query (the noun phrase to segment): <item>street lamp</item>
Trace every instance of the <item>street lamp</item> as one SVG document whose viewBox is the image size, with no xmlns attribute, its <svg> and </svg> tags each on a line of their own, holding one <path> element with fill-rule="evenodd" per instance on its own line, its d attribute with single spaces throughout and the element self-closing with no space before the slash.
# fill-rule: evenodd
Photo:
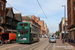
<svg viewBox="0 0 75 50">
<path fill-rule="evenodd" d="M 65 24 L 65 31 L 64 35 L 66 38 L 66 5 L 62 5 L 63 8 L 64 6 L 64 12 Z"/>
</svg>

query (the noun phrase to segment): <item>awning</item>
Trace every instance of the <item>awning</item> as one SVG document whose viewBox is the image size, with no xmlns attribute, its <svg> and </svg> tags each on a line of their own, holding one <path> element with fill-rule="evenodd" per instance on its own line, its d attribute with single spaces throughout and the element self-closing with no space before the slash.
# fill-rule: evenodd
<svg viewBox="0 0 75 50">
<path fill-rule="evenodd" d="M 65 31 L 60 32 L 63 33 L 65 33 L 66 32 Z M 68 32 L 67 30 L 66 33 L 69 33 Z"/>
</svg>

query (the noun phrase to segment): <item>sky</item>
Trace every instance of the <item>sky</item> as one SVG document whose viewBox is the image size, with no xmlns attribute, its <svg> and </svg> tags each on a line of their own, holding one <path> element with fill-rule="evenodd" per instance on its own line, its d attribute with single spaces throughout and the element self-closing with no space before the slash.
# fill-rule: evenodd
<svg viewBox="0 0 75 50">
<path fill-rule="evenodd" d="M 26 15 L 34 15 L 40 17 L 40 20 L 44 20 L 45 23 L 47 24 L 47 27 L 49 28 L 49 31 L 50 33 L 54 33 L 59 30 L 59 24 L 61 22 L 62 17 L 64 17 L 64 7 L 62 7 L 62 5 L 66 5 L 66 17 L 67 17 L 67 0 L 38 0 L 45 14 L 45 15 L 43 13 L 38 3 L 37 0 L 7 0 L 7 4 L 6 4 L 6 7 L 13 7 L 13 10 L 15 13 L 21 13 L 22 14 L 22 16 L 26 16 Z M 11 6 L 7 5 L 10 4 Z M 19 11 L 16 10 L 17 8 Z M 16 8 L 15 10 L 14 8 Z M 21 11 L 19 12 L 19 11 Z M 45 16 L 46 15 L 46 17 Z M 46 18 L 47 17 L 47 19 Z"/>
</svg>

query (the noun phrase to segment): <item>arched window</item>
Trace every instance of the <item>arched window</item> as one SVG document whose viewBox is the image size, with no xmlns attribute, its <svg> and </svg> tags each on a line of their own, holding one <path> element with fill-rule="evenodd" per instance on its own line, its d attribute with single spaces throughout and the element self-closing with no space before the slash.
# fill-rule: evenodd
<svg viewBox="0 0 75 50">
<path fill-rule="evenodd" d="M 2 17 L 1 15 L 0 18 L 0 22 L 1 24 Z"/>
</svg>

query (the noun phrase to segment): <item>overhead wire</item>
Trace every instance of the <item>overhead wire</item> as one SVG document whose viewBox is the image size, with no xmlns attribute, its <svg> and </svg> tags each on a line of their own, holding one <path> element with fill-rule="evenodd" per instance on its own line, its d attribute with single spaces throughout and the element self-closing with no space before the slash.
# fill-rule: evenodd
<svg viewBox="0 0 75 50">
<path fill-rule="evenodd" d="M 41 6 L 38 0 L 37 0 L 38 4 L 40 7 L 44 15 L 48 22 L 50 21 L 47 19 L 46 13 L 45 15 L 44 11 Z M 50 23 L 49 22 L 49 24 L 50 24 Z"/>
<path fill-rule="evenodd" d="M 46 15 L 43 10 L 38 0 L 37 1 L 44 15 L 48 22 L 49 22 Z M 24 15 L 26 15 L 20 11 L 8 3 L 7 4 L 19 12 Z"/>
<path fill-rule="evenodd" d="M 46 19 L 48 20 L 47 17 L 42 8 L 38 0 L 37 1 L 38 3 Z M 48 21 L 48 22 L 49 22 L 50 21 Z"/>
<path fill-rule="evenodd" d="M 19 12 L 24 15 L 25 15 L 25 14 L 14 7 L 8 3 L 7 4 Z"/>
</svg>

